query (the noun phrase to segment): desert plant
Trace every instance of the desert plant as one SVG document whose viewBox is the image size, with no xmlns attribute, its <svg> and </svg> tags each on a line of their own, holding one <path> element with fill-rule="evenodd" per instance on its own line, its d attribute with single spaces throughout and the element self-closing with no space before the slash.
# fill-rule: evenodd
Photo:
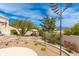
<svg viewBox="0 0 79 59">
<path fill-rule="evenodd" d="M 47 16 L 46 17 L 45 16 L 43 20 L 41 20 L 41 24 L 40 25 L 44 31 L 48 31 L 48 32 L 52 31 L 53 32 L 56 28 L 56 19 L 55 18 L 51 18 Z"/>
<path fill-rule="evenodd" d="M 32 29 L 33 29 L 34 25 L 31 21 L 23 20 L 15 20 L 17 21 L 12 21 L 14 22 L 10 23 L 10 26 L 12 26 L 18 29 L 18 30 L 20 34 L 20 35 L 24 36 L 26 32 Z"/>
<path fill-rule="evenodd" d="M 41 25 L 42 29 L 40 31 L 42 39 L 46 42 L 54 44 L 59 44 L 60 42 L 59 43 L 60 37 L 56 34 L 55 29 L 56 31 L 56 19 L 55 18 L 51 18 L 47 16 L 48 17 L 45 17 L 41 22 L 43 23 Z"/>
<path fill-rule="evenodd" d="M 41 46 L 41 51 L 46 51 L 46 47 L 44 45 L 42 48 Z"/>
<path fill-rule="evenodd" d="M 18 35 L 17 31 L 15 30 L 11 30 L 11 34 L 14 35 Z"/>
<path fill-rule="evenodd" d="M 39 32 L 39 36 L 43 36 L 43 31 L 44 30 L 40 29 L 37 31 Z"/>
<path fill-rule="evenodd" d="M 42 39 L 47 42 L 49 43 L 56 44 L 60 44 L 60 39 L 59 35 L 56 34 L 51 32 L 46 32 L 48 33 L 43 33 Z"/>
<path fill-rule="evenodd" d="M 68 35 L 79 35 L 79 23 L 76 24 L 72 27 L 64 30 L 65 33 L 63 34 Z"/>
<path fill-rule="evenodd" d="M 71 28 L 66 29 L 64 31 L 64 35 L 71 35 L 72 33 Z"/>
</svg>

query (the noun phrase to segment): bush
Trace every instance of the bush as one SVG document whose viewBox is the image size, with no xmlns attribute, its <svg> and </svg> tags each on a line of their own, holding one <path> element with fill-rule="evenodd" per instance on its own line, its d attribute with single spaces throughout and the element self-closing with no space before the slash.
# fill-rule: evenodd
<svg viewBox="0 0 79 59">
<path fill-rule="evenodd" d="M 79 23 L 76 24 L 72 27 L 64 30 L 65 33 L 63 34 L 68 35 L 79 35 Z"/>
<path fill-rule="evenodd" d="M 14 35 L 18 35 L 17 31 L 15 30 L 11 30 L 11 34 Z"/>
<path fill-rule="evenodd" d="M 46 47 L 42 47 L 41 50 L 42 51 L 46 51 Z"/>
<path fill-rule="evenodd" d="M 40 36 L 44 35 L 43 34 L 43 30 L 41 28 L 39 31 L 38 29 L 39 35 Z"/>
<path fill-rule="evenodd" d="M 49 33 L 43 33 L 42 39 L 47 42 L 50 43 L 55 44 L 59 44 L 60 42 L 60 37 L 56 34 L 52 32 L 47 32 Z"/>
<path fill-rule="evenodd" d="M 72 33 L 71 29 L 65 29 L 64 31 L 64 35 L 71 35 Z"/>
</svg>

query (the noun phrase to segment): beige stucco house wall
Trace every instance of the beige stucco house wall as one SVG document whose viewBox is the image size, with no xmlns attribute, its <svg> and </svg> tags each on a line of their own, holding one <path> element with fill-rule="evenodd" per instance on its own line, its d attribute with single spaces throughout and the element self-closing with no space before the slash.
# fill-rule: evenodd
<svg viewBox="0 0 79 59">
<path fill-rule="evenodd" d="M 0 17 L 0 34 L 6 35 L 10 35 L 9 23 L 8 18 L 4 17 Z"/>
</svg>

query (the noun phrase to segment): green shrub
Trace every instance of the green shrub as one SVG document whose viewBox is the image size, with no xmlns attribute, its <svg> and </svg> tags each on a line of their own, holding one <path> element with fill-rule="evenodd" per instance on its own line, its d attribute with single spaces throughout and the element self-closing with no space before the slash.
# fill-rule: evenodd
<svg viewBox="0 0 79 59">
<path fill-rule="evenodd" d="M 18 35 L 17 31 L 15 30 L 11 30 L 11 34 L 14 35 Z"/>
<path fill-rule="evenodd" d="M 69 28 L 70 29 L 65 29 L 64 31 L 64 35 L 71 35 L 72 33 L 71 29 Z"/>
<path fill-rule="evenodd" d="M 79 35 L 79 23 L 76 24 L 72 27 L 64 30 L 65 33 L 63 34 L 68 35 Z"/>
<path fill-rule="evenodd" d="M 43 33 L 42 39 L 47 42 L 50 43 L 55 44 L 59 44 L 60 42 L 60 37 L 56 34 L 52 32 L 47 32 L 49 33 Z"/>
</svg>

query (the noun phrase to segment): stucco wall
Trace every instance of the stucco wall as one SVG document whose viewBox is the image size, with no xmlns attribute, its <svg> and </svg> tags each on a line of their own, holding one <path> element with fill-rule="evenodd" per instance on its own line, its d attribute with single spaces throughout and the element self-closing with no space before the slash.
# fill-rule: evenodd
<svg viewBox="0 0 79 59">
<path fill-rule="evenodd" d="M 67 41 L 71 43 L 72 45 L 72 43 L 77 45 L 79 51 L 79 36 L 71 35 L 72 36 L 63 35 L 62 38 L 62 42 L 64 45 L 64 41 Z"/>
<path fill-rule="evenodd" d="M 6 35 L 10 35 L 9 22 L 6 18 L 0 18 L 0 28 L 1 34 Z M 3 20 L 4 20 L 4 21 L 3 22 Z"/>
</svg>

